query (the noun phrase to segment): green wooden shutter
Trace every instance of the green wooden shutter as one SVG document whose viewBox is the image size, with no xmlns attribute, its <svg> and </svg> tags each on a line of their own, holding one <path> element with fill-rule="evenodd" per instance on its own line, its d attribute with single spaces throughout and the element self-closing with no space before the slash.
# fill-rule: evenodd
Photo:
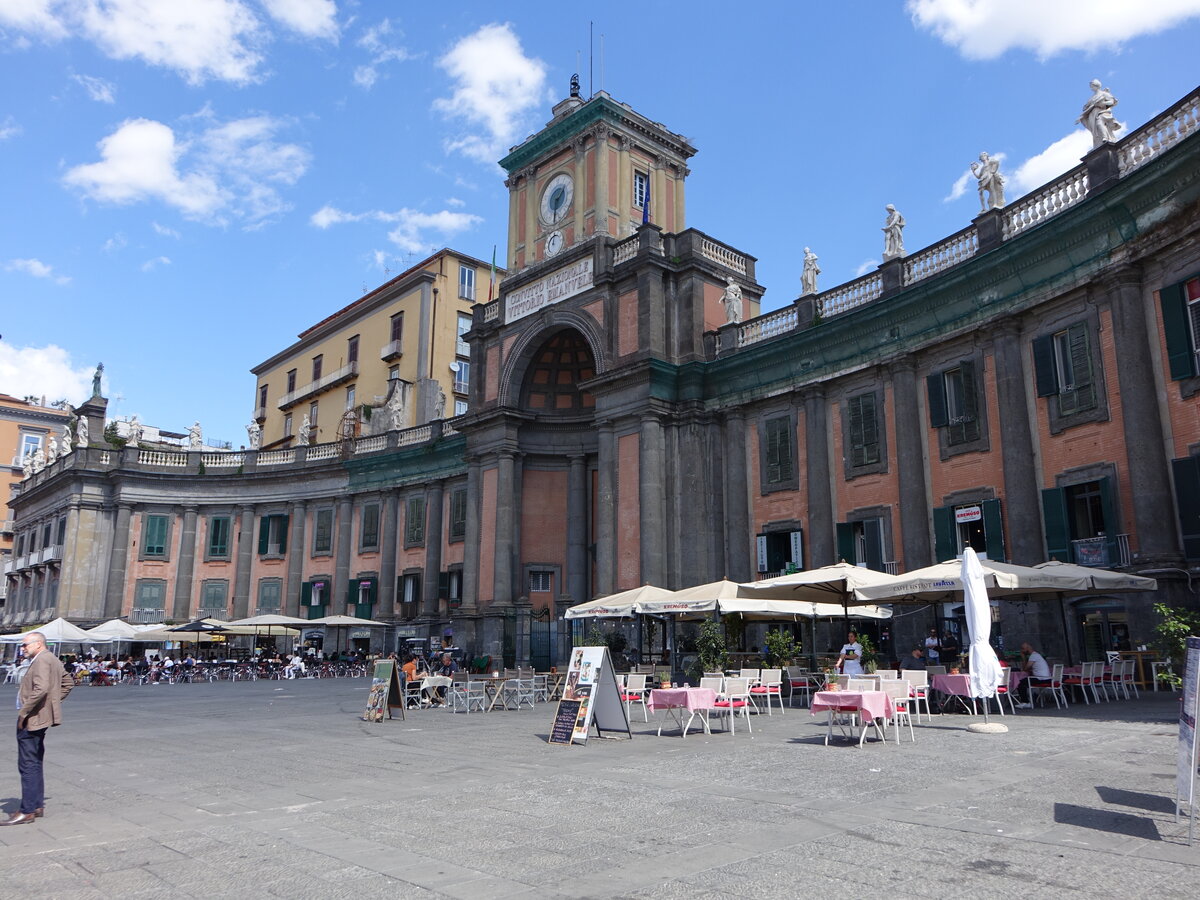
<svg viewBox="0 0 1200 900">
<path fill-rule="evenodd" d="M 854 528 L 851 522 L 836 523 L 836 538 L 839 561 L 843 560 L 852 565 L 857 563 L 855 549 Z"/>
<path fill-rule="evenodd" d="M 438 599 L 449 598 L 450 582 L 450 574 L 448 571 L 438 572 Z"/>
<path fill-rule="evenodd" d="M 302 608 L 311 606 L 312 590 L 312 584 L 309 582 L 303 582 L 300 587 L 300 599 L 299 603 Z"/>
<path fill-rule="evenodd" d="M 986 500 L 981 503 L 986 543 L 986 549 L 989 559 L 1000 562 L 1006 561 L 1003 527 L 1001 512 L 1001 501 L 996 499 Z"/>
<path fill-rule="evenodd" d="M 1059 387 L 1057 381 L 1057 376 L 1053 343 L 1053 334 L 1036 338 L 1032 343 L 1033 356 L 1036 379 L 1036 392 L 1038 397 L 1050 396 L 1058 393 Z"/>
<path fill-rule="evenodd" d="M 277 517 L 280 523 L 278 531 L 279 537 L 279 553 L 287 553 L 287 540 L 289 520 L 289 516 L 285 514 Z"/>
<path fill-rule="evenodd" d="M 1167 349 L 1170 373 L 1173 380 L 1179 380 L 1195 375 L 1195 349 L 1192 342 L 1183 283 L 1161 288 L 1159 294 L 1163 328 Z"/>
<path fill-rule="evenodd" d="M 1090 349 L 1087 326 L 1081 323 L 1073 326 L 1068 330 L 1068 340 L 1074 384 L 1070 386 L 1071 390 L 1064 390 L 1059 399 L 1059 412 L 1063 415 L 1095 407 L 1096 390 L 1093 380 Z"/>
<path fill-rule="evenodd" d="M 1106 476 L 1098 480 L 1108 557 L 1110 565 L 1114 566 L 1118 564 L 1118 545 L 1117 536 L 1121 526 L 1115 511 L 1114 496 L 1116 485 L 1113 479 Z"/>
<path fill-rule="evenodd" d="M 1200 559 L 1200 457 L 1187 457 L 1172 460 L 1178 516 L 1183 542 L 1184 553 L 1187 559 Z"/>
<path fill-rule="evenodd" d="M 1060 488 L 1042 489 L 1042 502 L 1046 535 L 1046 544 L 1047 558 L 1067 562 L 1072 562 L 1064 491 Z"/>
<path fill-rule="evenodd" d="M 930 426 L 935 428 L 947 426 L 949 419 L 945 389 L 944 378 L 942 372 L 936 372 L 927 376 L 927 387 L 929 410 Z"/>
<path fill-rule="evenodd" d="M 935 563 L 954 559 L 957 553 L 957 542 L 955 532 L 956 525 L 953 507 L 948 506 L 933 509 L 933 517 L 935 548 Z"/>
<path fill-rule="evenodd" d="M 963 394 L 963 416 L 968 421 L 975 421 L 978 417 L 979 406 L 978 401 L 976 375 L 974 362 L 970 360 L 962 360 L 959 365 L 961 375 Z"/>
<path fill-rule="evenodd" d="M 882 520 L 875 518 L 863 521 L 866 561 L 867 567 L 877 571 L 883 571 L 884 554 Z"/>
<path fill-rule="evenodd" d="M 263 556 L 268 553 L 269 529 L 269 517 L 263 515 L 260 519 L 258 550 L 258 555 Z"/>
</svg>

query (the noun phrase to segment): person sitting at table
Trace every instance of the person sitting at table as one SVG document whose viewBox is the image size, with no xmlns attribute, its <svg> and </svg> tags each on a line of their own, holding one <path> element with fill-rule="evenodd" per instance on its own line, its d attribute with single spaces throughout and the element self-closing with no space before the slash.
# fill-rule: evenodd
<svg viewBox="0 0 1200 900">
<path fill-rule="evenodd" d="M 959 665 L 960 649 L 956 639 L 951 632 L 945 631 L 941 643 L 940 655 L 943 665 L 949 666 Z"/>
<path fill-rule="evenodd" d="M 285 669 L 285 678 L 291 680 L 304 673 L 305 669 L 305 664 L 299 653 L 295 653 L 291 658 L 288 665 Z"/>
<path fill-rule="evenodd" d="M 411 682 L 417 679 L 417 663 L 415 657 L 410 653 L 405 655 L 401 669 L 404 673 L 406 682 Z"/>
<path fill-rule="evenodd" d="M 1022 702 L 1018 704 L 1018 708 L 1032 708 L 1032 687 L 1050 687 L 1052 678 L 1052 673 L 1049 665 L 1042 654 L 1036 651 L 1030 643 L 1026 642 L 1021 645 L 1021 650 L 1025 660 L 1022 669 L 1029 674 L 1028 678 L 1022 681 L 1020 686 Z"/>
<path fill-rule="evenodd" d="M 856 631 L 849 631 L 847 643 L 841 649 L 837 662 L 838 670 L 845 675 L 860 675 L 864 672 L 861 662 L 863 647 L 858 641 Z"/>
<path fill-rule="evenodd" d="M 918 646 L 913 648 L 910 655 L 900 662 L 899 666 L 900 670 L 925 670 L 927 666 L 927 662 L 924 658 L 924 652 L 922 647 Z"/>
</svg>

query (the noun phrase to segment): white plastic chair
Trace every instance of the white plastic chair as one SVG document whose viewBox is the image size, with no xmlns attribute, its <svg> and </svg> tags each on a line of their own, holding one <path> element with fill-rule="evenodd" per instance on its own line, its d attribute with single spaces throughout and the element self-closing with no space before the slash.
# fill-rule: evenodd
<svg viewBox="0 0 1200 900">
<path fill-rule="evenodd" d="M 648 723 L 648 709 L 646 703 L 646 697 L 648 692 L 647 683 L 648 676 L 643 674 L 628 674 L 625 678 L 625 684 L 622 688 L 622 699 L 625 703 L 627 717 L 630 717 L 632 705 L 639 704 L 643 707 L 644 721 Z"/>
<path fill-rule="evenodd" d="M 761 669 L 759 684 L 750 688 L 751 698 L 757 700 L 764 700 L 768 715 L 772 715 L 771 708 L 771 698 L 774 697 L 783 715 L 784 710 L 782 700 L 782 669 Z"/>
<path fill-rule="evenodd" d="M 1042 696 L 1044 706 L 1044 696 L 1047 691 L 1054 699 L 1058 709 L 1069 708 L 1064 689 L 1064 664 L 1054 664 L 1052 670 L 1050 685 L 1040 686 L 1030 683 L 1030 696 L 1032 701 L 1036 696 Z"/>
<path fill-rule="evenodd" d="M 735 733 L 735 719 L 739 714 L 744 718 L 748 731 L 752 732 L 749 715 L 749 710 L 753 705 L 749 692 L 749 679 L 742 677 L 732 677 L 726 679 L 723 694 L 713 707 L 718 716 L 723 715 L 727 716 L 729 720 L 729 730 L 731 734 Z"/>
<path fill-rule="evenodd" d="M 899 680 L 899 670 L 893 669 L 876 669 L 875 674 L 882 680 Z"/>
<path fill-rule="evenodd" d="M 882 679 L 879 688 L 891 698 L 893 713 L 888 723 L 894 727 L 896 734 L 896 741 L 899 746 L 901 728 L 903 724 L 907 724 L 910 732 L 910 738 L 915 744 L 915 735 L 912 724 L 911 709 L 914 699 L 911 695 L 911 686 L 908 681 L 896 679 Z"/>
<path fill-rule="evenodd" d="M 916 715 L 918 724 L 921 722 L 921 706 L 924 705 L 926 718 L 932 721 L 932 716 L 929 703 L 929 674 L 927 670 L 913 669 L 911 670 L 903 670 L 904 679 L 911 685 L 913 702 L 912 707 Z"/>
<path fill-rule="evenodd" d="M 809 703 L 811 688 L 808 672 L 800 667 L 786 667 L 786 673 L 789 690 L 789 705 L 794 707 L 794 703 L 798 694 L 803 695 L 805 702 Z"/>
<path fill-rule="evenodd" d="M 1140 693 L 1137 685 L 1136 676 L 1136 660 L 1125 660 L 1124 670 L 1122 674 L 1121 683 L 1122 687 L 1125 692 L 1128 700 L 1131 690 L 1134 697 L 1140 698 Z"/>
</svg>

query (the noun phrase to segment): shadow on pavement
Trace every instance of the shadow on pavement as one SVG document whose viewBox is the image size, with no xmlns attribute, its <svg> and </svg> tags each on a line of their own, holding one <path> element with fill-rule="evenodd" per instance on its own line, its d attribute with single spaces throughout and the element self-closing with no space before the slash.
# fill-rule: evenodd
<svg viewBox="0 0 1200 900">
<path fill-rule="evenodd" d="M 1101 810 L 1078 806 L 1071 804 L 1056 803 L 1054 821 L 1059 824 L 1065 824 L 1132 837 L 1156 841 L 1162 841 L 1156 824 L 1147 817 L 1108 810 Z"/>
<path fill-rule="evenodd" d="M 1102 786 L 1097 786 L 1096 790 L 1103 802 L 1107 804 L 1130 807 L 1153 812 L 1174 813 L 1175 807 L 1171 799 L 1164 795 L 1152 794 Z"/>
</svg>

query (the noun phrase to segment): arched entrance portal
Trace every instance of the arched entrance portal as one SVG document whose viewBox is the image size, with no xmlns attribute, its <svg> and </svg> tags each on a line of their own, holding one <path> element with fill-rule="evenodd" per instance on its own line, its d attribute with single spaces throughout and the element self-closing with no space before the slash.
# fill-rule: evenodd
<svg viewBox="0 0 1200 900">
<path fill-rule="evenodd" d="M 595 401 L 591 393 L 578 387 L 579 383 L 594 378 L 596 366 L 591 349 L 583 336 L 577 330 L 569 328 L 560 331 L 546 339 L 532 356 L 521 390 L 519 403 L 522 409 L 539 414 L 576 415 L 593 409 Z"/>
</svg>

